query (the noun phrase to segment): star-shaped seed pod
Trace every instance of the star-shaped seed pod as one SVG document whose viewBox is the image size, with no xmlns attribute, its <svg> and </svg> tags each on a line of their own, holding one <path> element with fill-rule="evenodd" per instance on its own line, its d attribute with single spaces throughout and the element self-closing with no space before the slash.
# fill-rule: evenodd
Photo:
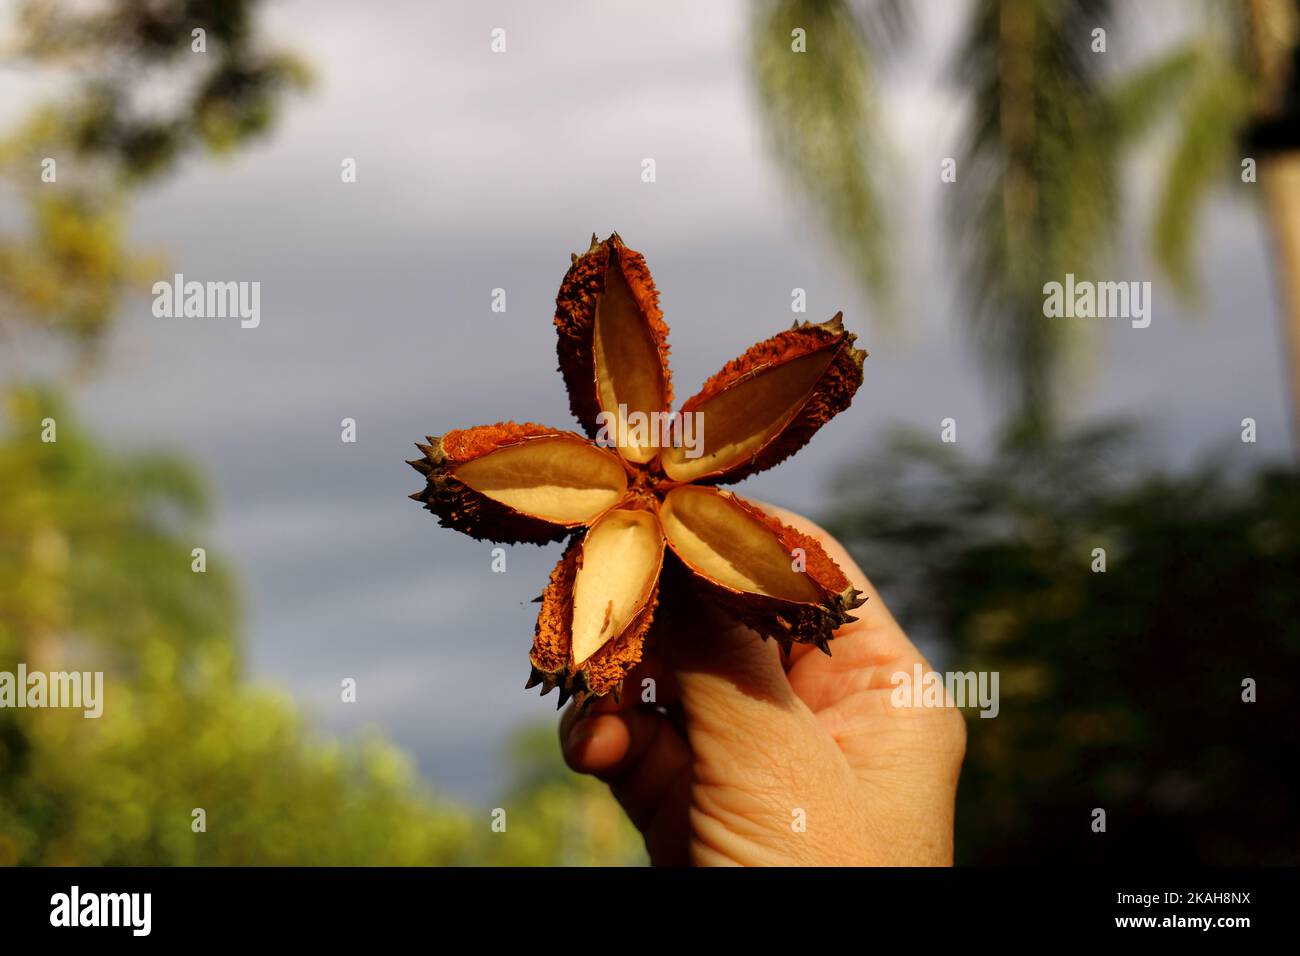
<svg viewBox="0 0 1300 956">
<path fill-rule="evenodd" d="M 797 452 L 825 422 L 847 407 L 862 380 L 863 352 L 837 316 L 821 324 L 801 323 L 758 344 L 725 366 L 673 415 L 666 327 L 646 260 L 614 234 L 573 259 L 557 298 L 558 356 L 573 413 L 588 436 L 534 424 L 501 423 L 450 432 L 417 445 L 424 456 L 409 462 L 426 477 L 426 487 L 412 496 L 450 527 L 479 539 L 510 543 L 571 539 L 542 594 L 527 687 L 560 688 L 560 705 L 573 695 L 580 703 L 621 688 L 622 680 L 642 656 L 666 562 L 677 562 L 701 596 L 788 651 L 792 642 L 814 643 L 827 653 L 834 632 L 864 600 L 817 542 L 736 495 L 716 487 L 763 471 Z"/>
</svg>

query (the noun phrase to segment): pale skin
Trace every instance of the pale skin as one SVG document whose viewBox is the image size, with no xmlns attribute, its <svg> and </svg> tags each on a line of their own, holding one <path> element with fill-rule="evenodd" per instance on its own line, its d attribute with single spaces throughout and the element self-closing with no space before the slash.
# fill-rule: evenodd
<svg viewBox="0 0 1300 956">
<path fill-rule="evenodd" d="M 769 641 L 680 592 L 662 602 L 651 654 L 628 676 L 620 704 L 607 695 L 580 716 L 571 705 L 560 722 L 560 737 L 566 760 L 574 770 L 602 778 L 644 837 L 652 864 L 777 866 L 948 865 L 952 864 L 954 803 L 966 737 L 965 720 L 954 707 L 894 707 L 892 675 L 930 666 L 897 624 L 862 571 L 835 539 L 803 517 L 764 504 L 763 509 L 815 538 L 868 600 L 835 635 L 829 657 L 811 645 L 796 645 L 787 660 L 774 640 Z M 653 678 L 656 704 L 642 703 L 644 678 Z"/>
</svg>

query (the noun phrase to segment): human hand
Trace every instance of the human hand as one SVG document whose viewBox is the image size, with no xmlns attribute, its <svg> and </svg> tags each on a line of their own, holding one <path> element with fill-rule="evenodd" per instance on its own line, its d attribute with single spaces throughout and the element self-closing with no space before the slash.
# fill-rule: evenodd
<svg viewBox="0 0 1300 956">
<path fill-rule="evenodd" d="M 866 577 L 835 539 L 804 518 L 763 504 L 763 509 L 816 539 L 868 600 L 854 612 L 859 619 L 838 629 L 828 657 L 811 645 L 796 644 L 785 660 L 776 641 L 769 641 L 681 591 L 659 605 L 664 616 L 654 623 L 653 652 L 627 677 L 621 703 L 605 696 L 580 716 L 572 704 L 561 720 L 560 735 L 566 761 L 575 770 L 604 779 L 644 838 L 654 865 L 951 865 L 956 785 L 965 746 L 965 718 L 953 707 L 894 707 L 892 675 L 930 667 L 899 627 Z M 642 703 L 642 680 L 653 677 L 656 703 Z"/>
</svg>

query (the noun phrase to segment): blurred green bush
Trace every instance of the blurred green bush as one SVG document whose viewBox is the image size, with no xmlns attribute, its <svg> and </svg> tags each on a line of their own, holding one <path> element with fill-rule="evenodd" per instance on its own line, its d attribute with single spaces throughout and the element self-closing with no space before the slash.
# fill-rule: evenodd
<svg viewBox="0 0 1300 956">
<path fill-rule="evenodd" d="M 601 784 L 574 776 L 563 767 L 553 725 L 523 732 L 511 748 L 516 780 L 501 805 L 507 810 L 507 831 L 493 832 L 489 808 L 474 810 L 428 794 L 403 752 L 376 736 L 346 745 L 318 739 L 283 695 L 250 687 L 240 678 L 237 604 L 230 571 L 211 554 L 204 574 L 191 571 L 191 543 L 202 540 L 205 493 L 196 472 L 172 457 L 113 455 L 80 429 L 72 411 L 51 391 L 14 387 L 4 395 L 6 417 L 0 435 L 0 671 L 103 670 L 106 675 L 103 716 L 89 720 L 78 710 L 0 708 L 0 864 L 94 865 L 357 864 L 617 864 L 642 861 L 641 842 Z M 40 441 L 43 420 L 54 419 L 57 442 Z M 206 832 L 193 832 L 192 810 L 206 813 Z"/>
<path fill-rule="evenodd" d="M 940 671 L 999 671 L 1001 712 L 989 720 L 968 709 L 969 745 L 958 800 L 958 859 L 966 863 L 1099 862 L 1290 864 L 1300 863 L 1300 789 L 1292 764 L 1300 741 L 1300 555 L 1300 474 L 1287 466 L 1233 467 L 1241 449 L 1174 476 L 1150 469 L 1135 454 L 1135 434 L 1124 426 L 1104 425 L 1049 440 L 1008 431 L 991 457 L 976 461 L 927 435 L 900 431 L 881 454 L 844 472 L 829 528 L 846 542 L 913 638 L 923 641 Z M 1093 807 L 1106 809 L 1107 833 L 1091 832 Z M 1243 703 L 1243 680 L 1257 681 L 1257 703 Z M 1105 551 L 1105 571 L 1095 571 L 1098 548 Z"/>
</svg>

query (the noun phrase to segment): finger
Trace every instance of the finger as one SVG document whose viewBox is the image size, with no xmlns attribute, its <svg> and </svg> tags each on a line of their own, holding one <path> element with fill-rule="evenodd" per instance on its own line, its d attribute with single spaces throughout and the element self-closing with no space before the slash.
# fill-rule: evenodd
<svg viewBox="0 0 1300 956">
<path fill-rule="evenodd" d="M 622 697 L 625 704 L 647 704 L 665 706 L 673 706 L 680 698 L 675 678 L 670 666 L 665 661 L 661 653 L 652 650 L 647 652 L 642 661 L 636 665 L 624 681 Z"/>
<path fill-rule="evenodd" d="M 676 707 L 680 699 L 675 677 L 660 655 L 648 653 L 625 677 L 620 695 L 606 694 L 589 702 L 585 709 L 572 704 L 564 710 L 560 720 L 559 735 L 567 760 L 570 755 L 568 747 L 581 745 L 583 756 L 590 750 L 591 764 L 581 759 L 577 765 L 570 761 L 571 768 L 578 772 L 596 774 L 624 756 L 619 748 L 620 736 L 613 723 L 593 720 L 597 716 L 623 713 L 649 705 L 669 708 Z M 579 724 L 583 725 L 581 733 L 574 736 Z"/>
<path fill-rule="evenodd" d="M 664 716 L 653 709 L 639 706 L 615 713 L 585 715 L 573 721 L 562 744 L 566 762 L 576 771 L 593 775 L 609 783 L 612 792 L 634 824 L 644 832 L 652 825 L 672 787 L 682 778 L 687 780 L 691 757 L 684 741 Z"/>
<path fill-rule="evenodd" d="M 685 741 L 663 715 L 651 709 L 639 708 L 631 713 L 632 736 L 646 740 L 639 759 L 625 764 L 622 772 L 610 781 L 611 791 L 635 826 L 649 837 L 651 829 L 666 816 L 672 817 L 677 811 L 685 812 L 685 806 L 673 807 L 669 804 L 684 804 L 683 794 L 674 792 L 689 786 L 691 755 Z M 685 825 L 684 815 L 678 823 Z"/>
<path fill-rule="evenodd" d="M 636 706 L 614 712 L 587 712 L 579 714 L 571 704 L 561 721 L 561 746 L 566 763 L 576 772 L 592 775 L 610 784 L 627 775 L 646 755 L 660 729 L 655 719 L 663 720 L 663 716 L 651 708 Z"/>
<path fill-rule="evenodd" d="M 600 777 L 621 765 L 628 756 L 632 743 L 630 731 L 621 713 L 585 713 L 578 717 L 571 704 L 561 721 L 560 733 L 562 753 L 568 766 L 576 772 Z"/>
</svg>

